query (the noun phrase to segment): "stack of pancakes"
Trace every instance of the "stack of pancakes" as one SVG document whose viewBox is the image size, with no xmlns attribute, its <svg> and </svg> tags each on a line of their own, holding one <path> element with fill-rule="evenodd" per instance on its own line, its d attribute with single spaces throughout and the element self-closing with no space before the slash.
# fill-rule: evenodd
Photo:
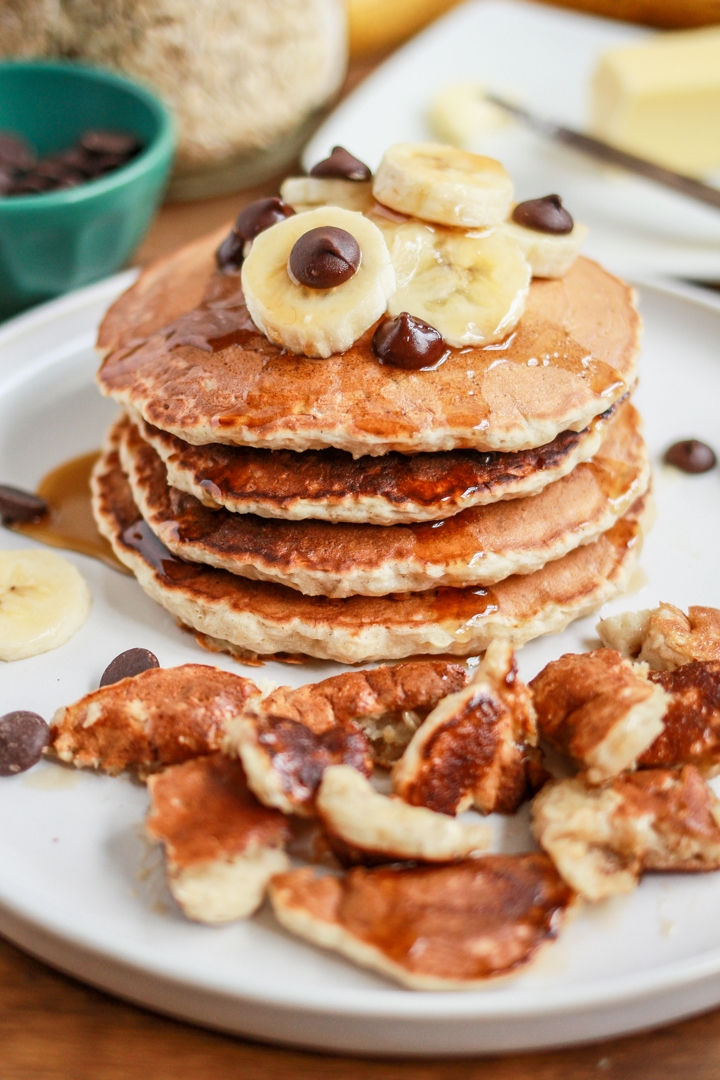
<svg viewBox="0 0 720 1080">
<path fill-rule="evenodd" d="M 625 588 L 636 563 L 648 510 L 649 465 L 637 414 L 628 397 L 636 381 L 639 323 L 630 288 L 590 261 L 580 258 L 562 280 L 533 280 L 524 315 L 513 333 L 498 345 L 453 349 L 435 370 L 406 370 L 381 364 L 371 350 L 373 327 L 347 352 L 324 360 L 295 355 L 271 343 L 252 323 L 243 299 L 239 273 L 219 273 L 213 259 L 224 229 L 149 268 L 109 311 L 100 330 L 100 389 L 125 407 L 94 473 L 94 508 L 99 527 L 144 589 L 206 645 L 241 657 L 301 654 L 353 663 L 423 654 L 475 655 L 497 636 L 520 644 L 592 611 Z"/>
</svg>

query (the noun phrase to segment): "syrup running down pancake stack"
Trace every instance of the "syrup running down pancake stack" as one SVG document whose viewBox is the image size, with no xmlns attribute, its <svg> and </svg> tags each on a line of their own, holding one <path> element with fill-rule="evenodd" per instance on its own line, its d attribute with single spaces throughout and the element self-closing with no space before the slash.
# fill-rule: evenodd
<svg viewBox="0 0 720 1080">
<path fill-rule="evenodd" d="M 636 564 L 649 511 L 649 466 L 638 415 L 628 397 L 636 381 L 639 322 L 629 287 L 577 253 L 584 234 L 554 195 L 512 207 L 512 185 L 499 163 L 431 143 L 392 146 L 373 180 L 364 165 L 338 148 L 308 176 L 285 181 L 282 199 L 262 200 L 243 211 L 234 227 L 200 240 L 149 268 L 109 311 L 100 329 L 100 389 L 124 406 L 93 477 L 97 524 L 144 589 L 207 646 L 243 657 L 300 654 L 353 663 L 431 653 L 473 655 L 501 636 L 517 645 L 589 613 L 625 588 Z"/>
</svg>

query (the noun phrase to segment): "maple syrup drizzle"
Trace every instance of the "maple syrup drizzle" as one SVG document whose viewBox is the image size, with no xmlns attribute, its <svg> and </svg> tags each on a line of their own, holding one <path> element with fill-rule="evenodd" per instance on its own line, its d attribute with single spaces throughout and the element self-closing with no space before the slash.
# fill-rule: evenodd
<svg viewBox="0 0 720 1080">
<path fill-rule="evenodd" d="M 74 551 L 97 558 L 114 569 L 130 574 L 128 570 L 116 557 L 110 544 L 99 532 L 92 513 L 90 485 L 90 475 L 101 451 L 95 451 L 69 460 L 47 473 L 41 480 L 36 493 L 49 503 L 49 511 L 38 521 L 12 523 L 10 529 L 50 546 Z"/>
</svg>

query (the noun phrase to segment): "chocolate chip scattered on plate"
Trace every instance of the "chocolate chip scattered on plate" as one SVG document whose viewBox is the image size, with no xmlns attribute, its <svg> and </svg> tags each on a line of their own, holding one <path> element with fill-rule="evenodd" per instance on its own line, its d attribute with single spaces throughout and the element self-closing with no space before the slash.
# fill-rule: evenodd
<svg viewBox="0 0 720 1080">
<path fill-rule="evenodd" d="M 13 486 L 0 484 L 0 520 L 4 526 L 16 522 L 38 521 L 48 510 L 48 503 L 38 495 Z"/>
<path fill-rule="evenodd" d="M 11 776 L 27 770 L 37 763 L 49 741 L 50 735 L 49 727 L 45 720 L 36 713 L 21 710 L 8 713 L 0 717 L 0 776 Z"/>
<path fill-rule="evenodd" d="M 132 648 L 121 653 L 112 660 L 103 673 L 99 684 L 100 688 L 116 683 L 125 678 L 136 676 L 147 670 L 160 667 L 157 657 L 149 650 L 142 648 Z"/>
<path fill-rule="evenodd" d="M 709 471 L 715 467 L 717 461 L 715 453 L 711 447 L 697 439 L 689 439 L 676 442 L 669 447 L 664 456 L 665 463 L 673 466 L 686 473 L 693 474 L 699 474 Z"/>
</svg>

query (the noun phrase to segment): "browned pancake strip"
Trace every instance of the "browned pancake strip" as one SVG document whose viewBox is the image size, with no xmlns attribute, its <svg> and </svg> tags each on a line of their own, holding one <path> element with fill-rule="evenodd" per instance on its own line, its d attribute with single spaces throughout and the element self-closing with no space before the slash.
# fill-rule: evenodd
<svg viewBox="0 0 720 1080">
<path fill-rule="evenodd" d="M 52 721 L 51 748 L 60 759 L 82 767 L 99 768 L 114 775 L 129 767 L 145 771 L 163 765 L 178 763 L 219 749 L 229 721 L 240 712 L 248 699 L 259 692 L 253 681 L 208 665 L 189 664 L 174 668 L 154 668 L 99 689 L 85 696 L 74 704 L 59 709 Z"/>
<path fill-rule="evenodd" d="M 277 584 L 250 581 L 200 564 L 185 563 L 171 554 L 144 523 L 135 504 L 115 451 L 111 448 L 99 461 L 93 477 L 94 511 L 101 532 L 109 539 L 119 559 L 135 573 L 142 587 L 184 625 L 191 626 L 221 642 L 227 641 L 258 654 L 301 653 L 351 664 L 421 654 L 475 655 L 497 636 L 520 644 L 538 635 L 563 629 L 573 619 L 589 613 L 624 589 L 634 569 L 641 546 L 643 524 L 650 520 L 652 504 L 643 496 L 614 527 L 593 544 L 580 548 L 532 575 L 512 577 L 490 589 L 435 589 L 420 593 L 379 598 L 353 597 L 341 600 L 305 596 Z"/>
<path fill-rule="evenodd" d="M 639 756 L 662 731 L 664 715 L 669 699 L 662 689 L 648 681 L 645 668 L 634 666 L 614 650 L 601 649 L 582 654 L 567 654 L 547 665 L 530 684 L 537 716 L 538 732 L 552 747 L 567 755 L 581 768 L 586 770 L 591 783 L 601 783 L 634 766 Z"/>
<path fill-rule="evenodd" d="M 172 766 L 148 779 L 152 808 L 145 824 L 150 836 L 162 842 L 166 857 L 169 887 L 175 899 L 189 918 L 208 923 L 222 923 L 251 915 L 262 901 L 267 883 L 273 875 L 287 868 L 288 863 L 282 849 L 291 836 L 289 822 L 281 813 L 262 806 L 248 789 L 241 763 L 216 754 Z"/>
<path fill-rule="evenodd" d="M 625 656 L 636 658 L 657 670 L 672 670 L 691 661 L 720 661 L 720 610 L 710 607 L 690 606 L 687 615 L 673 605 L 661 603 L 656 609 L 633 612 L 625 612 L 600 621 L 598 625 L 598 634 L 605 645 L 617 649 Z"/>
<path fill-rule="evenodd" d="M 514 451 L 545 445 L 566 429 L 580 431 L 630 389 L 635 382 L 640 324 L 629 287 L 593 263 L 580 257 L 562 280 L 533 280 L 524 315 L 516 330 L 499 346 L 455 349 L 436 371 L 409 371 L 380 364 L 371 349 L 373 327 L 344 354 L 320 360 L 292 355 L 272 344 L 254 328 L 238 294 L 213 302 L 207 296 L 202 307 L 177 319 L 175 305 L 168 312 L 167 326 L 136 347 L 115 349 L 106 358 L 97 378 L 102 392 L 141 413 L 146 421 L 194 444 L 223 443 L 302 451 L 332 446 L 359 456 L 459 449 Z M 157 279 L 166 278 L 169 296 L 181 287 L 177 275 L 196 273 L 178 255 L 178 262 L 168 261 Z M 116 340 L 123 336 L 101 330 L 100 340 Z M 156 316 L 156 291 L 149 306 Z M 142 304 L 133 317 L 143 322 Z M 205 265 L 206 256 L 197 249 L 197 259 Z"/>
<path fill-rule="evenodd" d="M 271 882 L 270 895 L 276 916 L 288 930 L 416 989 L 472 989 L 486 984 L 488 980 L 519 971 L 532 959 L 541 945 L 555 938 L 560 923 L 574 897 L 545 854 L 489 855 L 446 867 L 354 869 L 343 878 L 316 878 L 308 868 L 280 875 Z"/>
<path fill-rule="evenodd" d="M 720 803 L 694 767 L 686 765 L 682 770 L 652 769 L 616 777 L 608 787 L 596 788 L 587 785 L 582 777 L 552 782 L 544 787 L 533 802 L 533 830 L 539 843 L 550 855 L 567 882 L 582 895 L 593 901 L 632 890 L 643 871 L 708 871 L 720 869 Z"/>
<path fill-rule="evenodd" d="M 349 764 L 367 776 L 371 772 L 373 759 L 388 766 L 402 751 L 415 727 L 403 717 L 413 717 L 415 726 L 446 695 L 465 685 L 468 676 L 462 666 L 445 660 L 406 663 L 359 672 L 348 672 L 295 690 L 282 686 L 257 702 L 251 702 L 229 726 L 225 744 L 226 751 L 241 756 L 251 788 L 264 804 L 280 808 L 288 813 L 313 814 L 317 791 L 327 766 Z"/>
<path fill-rule="evenodd" d="M 673 671 L 651 672 L 649 678 L 669 695 L 670 700 L 664 716 L 664 729 L 637 760 L 640 768 L 694 764 L 706 775 L 715 775 L 720 769 L 720 661 L 696 661 L 682 665 Z"/>
<path fill-rule="evenodd" d="M 459 587 L 494 584 L 515 573 L 528 574 L 605 532 L 646 489 L 649 481 L 649 465 L 636 411 L 627 401 L 608 424 L 602 446 L 592 461 L 578 465 L 574 471 L 531 498 L 472 508 L 441 523 L 384 526 L 316 521 L 281 521 L 208 509 L 192 496 L 168 486 L 166 469 L 158 455 L 126 418 L 117 422 L 121 461 L 142 516 L 165 544 L 177 557 L 210 565 L 256 580 L 275 581 L 310 595 L 341 597 L 354 595 L 383 596 L 397 592 L 413 592 L 442 585 Z"/>
<path fill-rule="evenodd" d="M 495 641 L 490 643 L 482 662 L 470 685 L 442 700 L 416 732 L 393 772 L 394 790 L 407 802 L 447 814 L 456 814 L 473 806 L 485 813 L 514 813 L 531 791 L 528 781 L 526 745 L 536 745 L 535 715 L 528 689 L 519 679 L 511 645 L 507 642 Z"/>
<path fill-rule="evenodd" d="M 165 461 L 169 483 L 212 507 L 223 506 L 232 512 L 295 520 L 310 518 L 333 521 L 353 521 L 383 525 L 447 518 L 469 507 L 534 494 L 571 471 L 581 461 L 587 460 L 598 450 L 609 411 L 582 432 L 564 431 L 547 445 L 517 453 L 479 452 L 470 450 L 408 455 L 390 453 L 381 457 L 354 458 L 345 451 L 329 449 L 298 454 L 288 450 L 267 450 L 218 444 L 194 446 L 134 416 L 142 435 Z"/>
</svg>

